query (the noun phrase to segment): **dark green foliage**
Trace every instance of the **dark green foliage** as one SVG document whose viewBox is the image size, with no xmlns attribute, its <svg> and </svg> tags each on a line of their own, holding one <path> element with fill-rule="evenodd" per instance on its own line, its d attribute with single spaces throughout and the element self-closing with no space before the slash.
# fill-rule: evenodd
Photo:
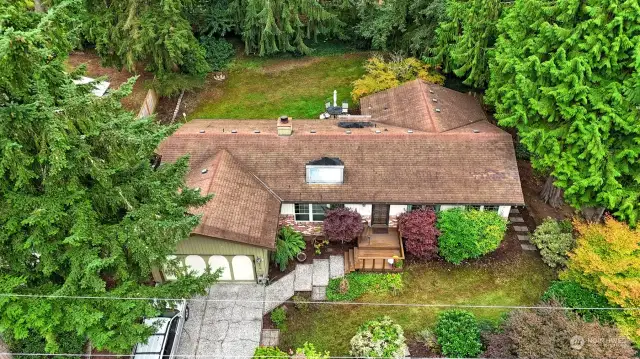
<svg viewBox="0 0 640 359">
<path fill-rule="evenodd" d="M 290 260 L 294 259 L 296 255 L 306 248 L 306 243 L 303 238 L 302 234 L 294 230 L 292 227 L 287 226 L 281 228 L 276 243 L 276 249 L 272 255 L 273 259 L 278 265 L 281 271 L 285 270 Z"/>
<path fill-rule="evenodd" d="M 277 328 L 283 331 L 286 329 L 286 312 L 284 307 L 278 307 L 271 312 L 270 318 L 271 320 Z"/>
<path fill-rule="evenodd" d="M 435 30 L 438 24 L 445 16 L 445 0 L 420 0 L 416 1 L 400 0 L 388 0 L 380 4 L 376 1 L 356 1 L 354 7 L 357 11 L 357 24 L 354 35 L 367 41 L 367 47 L 380 50 L 395 50 L 421 57 L 434 42 L 435 36 Z"/>
<path fill-rule="evenodd" d="M 348 274 L 343 278 L 335 278 L 330 280 L 327 289 L 327 300 L 332 301 L 351 301 L 358 298 L 366 293 L 375 293 L 384 294 L 389 293 L 396 296 L 403 288 L 402 278 L 402 274 L 390 273 L 383 274 L 375 273 L 365 273 L 353 272 Z M 343 284 L 341 288 L 341 282 L 345 279 L 348 283 L 345 289 Z"/>
<path fill-rule="evenodd" d="M 486 99 L 496 108 L 496 117 L 501 125 L 517 128 L 522 143 L 530 150 L 533 167 L 548 172 L 557 179 L 555 185 L 564 190 L 564 199 L 575 208 L 590 207 L 604 207 L 621 219 L 635 224 L 640 213 L 640 148 L 639 144 L 640 66 L 638 49 L 640 45 L 640 14 L 635 0 L 594 0 L 572 1 L 521 0 L 514 3 L 498 25 L 500 35 L 496 43 L 494 59 L 491 64 L 491 79 Z"/>
<path fill-rule="evenodd" d="M 219 38 L 232 31 L 235 25 L 233 15 L 229 10 L 230 0 L 192 0 L 187 4 L 186 16 L 192 26 L 195 35 L 200 39 L 210 37 Z"/>
<path fill-rule="evenodd" d="M 438 239 L 439 253 L 445 260 L 455 264 L 459 264 L 466 259 L 476 258 L 493 251 L 499 246 L 504 237 L 506 230 L 507 224 L 506 220 L 493 211 L 489 211 L 465 210 L 457 208 L 438 212 L 438 220 L 436 225 L 441 234 Z"/>
<path fill-rule="evenodd" d="M 172 80 L 169 75 L 177 76 L 178 74 L 203 78 L 209 70 L 205 57 L 205 51 L 193 34 L 191 25 L 187 19 L 187 13 L 189 0 L 125 0 L 106 3 L 101 0 L 86 0 L 87 14 L 83 32 L 86 39 L 95 44 L 96 50 L 106 64 L 135 71 L 137 63 L 142 63 L 148 71 L 153 72 L 161 82 L 168 82 Z"/>
<path fill-rule="evenodd" d="M 449 0 L 447 4 L 446 11 L 447 19 L 441 23 L 436 31 L 437 44 L 431 52 L 433 56 L 428 59 L 432 64 L 442 64 L 444 72 L 452 72 L 457 76 L 465 79 L 464 84 L 476 87 L 486 87 L 490 77 L 489 62 L 492 56 L 492 49 L 498 34 L 497 25 L 503 11 L 504 6 L 502 0 Z"/>
<path fill-rule="evenodd" d="M 574 308 L 606 308 L 612 306 L 605 297 L 572 281 L 566 280 L 562 281 L 554 281 L 541 298 L 546 301 L 553 300 L 557 300 L 561 305 Z M 613 322 L 611 311 L 605 310 L 595 310 L 581 309 L 576 311 L 585 321 L 590 322 L 597 320 L 602 323 L 609 323 Z"/>
<path fill-rule="evenodd" d="M 232 44 L 223 38 L 205 37 L 200 39 L 200 43 L 204 48 L 206 53 L 205 57 L 208 64 L 209 64 L 212 71 L 221 71 L 226 69 L 234 54 L 234 49 Z"/>
<path fill-rule="evenodd" d="M 461 310 L 448 310 L 439 313 L 435 329 L 438 344 L 442 354 L 448 357 L 454 357 L 465 358 L 476 357 L 482 351 L 482 346 L 478 324 L 473 313 Z"/>
<path fill-rule="evenodd" d="M 259 359 L 288 359 L 289 357 L 287 354 L 276 347 L 270 347 L 258 346 L 255 350 L 254 354 L 254 358 Z"/>
<path fill-rule="evenodd" d="M 180 276 L 175 282 L 157 286 L 150 282 L 152 268 L 163 268 L 167 263 L 167 256 L 174 253 L 178 242 L 188 237 L 199 221 L 199 217 L 186 214 L 192 208 L 203 204 L 208 200 L 186 186 L 184 177 L 188 170 L 187 159 L 155 169 L 149 164 L 156 147 L 175 128 L 161 127 L 148 118 L 136 120 L 132 114 L 122 108 L 120 100 L 131 91 L 132 80 L 107 96 L 99 98 L 90 93 L 90 86 L 75 86 L 63 63 L 77 39 L 78 19 L 83 10 L 78 1 L 65 1 L 49 9 L 46 14 L 34 16 L 4 1 L 0 0 L 0 7 L 11 15 L 3 18 L 0 33 L 0 211 L 0 293 L 118 297 L 180 298 L 202 293 L 215 279 L 215 275 L 206 274 L 199 278 Z M 134 344 L 147 338 L 153 330 L 142 323 L 139 319 L 156 315 L 163 304 L 150 301 L 105 300 L 33 299 L 0 298 L 0 332 L 8 342 L 25 340 L 45 341 L 44 352 L 62 353 L 84 339 L 90 340 L 96 348 L 128 353 Z"/>
<path fill-rule="evenodd" d="M 305 43 L 305 39 L 316 39 L 318 35 L 327 36 L 337 33 L 342 24 L 335 15 L 327 11 L 322 3 L 317 0 L 233 0 L 230 4 L 230 11 L 234 14 L 237 26 L 245 44 L 245 53 L 250 54 L 257 54 L 261 56 L 284 52 L 296 52 L 302 54 L 308 54 L 312 51 Z"/>
<path fill-rule="evenodd" d="M 46 353 L 46 340 L 41 336 L 37 334 L 30 334 L 21 340 L 12 339 L 7 343 L 12 353 Z M 84 352 L 84 347 L 87 341 L 86 337 L 80 336 L 73 332 L 66 333 L 60 333 L 58 341 L 59 349 L 59 353 L 80 354 L 76 357 L 70 357 L 73 358 L 79 358 Z M 32 358 L 32 356 L 20 356 L 18 355 L 13 358 L 25 359 Z"/>
</svg>

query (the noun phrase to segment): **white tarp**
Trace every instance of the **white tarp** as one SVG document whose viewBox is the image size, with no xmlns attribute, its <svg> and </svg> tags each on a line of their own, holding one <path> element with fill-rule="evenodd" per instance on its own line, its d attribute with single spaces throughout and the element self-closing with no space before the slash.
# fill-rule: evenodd
<svg viewBox="0 0 640 359">
<path fill-rule="evenodd" d="M 107 90 L 110 85 L 110 82 L 104 81 L 100 81 L 102 82 L 95 83 L 93 87 L 92 93 L 97 96 L 100 97 L 104 96 Z M 88 77 L 84 76 L 77 80 L 73 80 L 74 84 L 79 85 L 89 84 L 90 83 L 95 82 L 95 79 Z"/>
</svg>

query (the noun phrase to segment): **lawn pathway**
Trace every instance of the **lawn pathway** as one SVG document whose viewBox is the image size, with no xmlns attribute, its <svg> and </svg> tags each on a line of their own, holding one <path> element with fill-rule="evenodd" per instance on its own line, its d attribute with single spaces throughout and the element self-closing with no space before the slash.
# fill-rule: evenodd
<svg viewBox="0 0 640 359">
<path fill-rule="evenodd" d="M 513 228 L 516 233 L 518 239 L 520 243 L 521 248 L 526 251 L 534 251 L 538 248 L 531 244 L 530 239 L 530 230 L 527 225 L 522 216 L 519 209 L 514 207 L 515 208 L 511 208 L 509 216 L 509 221 Z"/>
</svg>

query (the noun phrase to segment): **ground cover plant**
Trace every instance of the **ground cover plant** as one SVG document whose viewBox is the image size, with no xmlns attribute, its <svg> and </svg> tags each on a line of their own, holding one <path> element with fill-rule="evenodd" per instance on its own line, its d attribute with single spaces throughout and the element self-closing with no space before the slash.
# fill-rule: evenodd
<svg viewBox="0 0 640 359">
<path fill-rule="evenodd" d="M 442 354 L 448 357 L 458 357 L 465 358 L 478 356 L 482 349 L 482 345 L 480 335 L 480 330 L 476 319 L 472 312 L 461 310 L 447 310 L 439 313 L 435 329 L 436 338 Z"/>
<path fill-rule="evenodd" d="M 254 358 L 259 359 L 269 358 L 272 359 L 288 359 L 289 355 L 276 347 L 262 346 L 258 346 L 254 352 Z"/>
<path fill-rule="evenodd" d="M 328 350 L 323 352 L 316 350 L 315 346 L 311 343 L 305 342 L 301 348 L 297 348 L 295 352 L 297 356 L 303 356 L 304 359 L 329 359 L 329 354 Z"/>
<path fill-rule="evenodd" d="M 549 301 L 554 300 L 566 307 L 579 308 L 606 308 L 612 306 L 604 296 L 590 289 L 584 288 L 574 281 L 568 280 L 554 281 L 543 295 L 541 300 Z M 609 323 L 613 321 L 612 311 L 602 310 L 576 309 L 575 312 L 581 316 L 584 320 L 589 322 L 597 320 L 603 323 Z"/>
<path fill-rule="evenodd" d="M 441 233 L 438 239 L 439 253 L 445 260 L 455 264 L 459 264 L 466 259 L 477 258 L 493 251 L 499 246 L 503 239 L 506 231 L 507 223 L 497 212 L 489 211 L 465 210 L 457 208 L 438 212 L 437 228 Z"/>
<path fill-rule="evenodd" d="M 368 321 L 361 326 L 355 336 L 351 338 L 350 343 L 351 349 L 350 354 L 358 358 L 403 358 L 406 348 L 404 332 L 400 325 L 393 322 L 390 318 L 386 316 L 375 320 Z"/>
<path fill-rule="evenodd" d="M 348 274 L 343 278 L 337 278 L 331 279 L 327 288 L 327 300 L 332 301 L 351 301 L 360 297 L 366 293 L 371 293 L 395 295 L 401 292 L 403 287 L 402 274 L 398 273 L 371 273 L 353 272 Z"/>
<path fill-rule="evenodd" d="M 344 243 L 353 241 L 355 239 L 362 233 L 364 226 L 360 213 L 350 208 L 342 207 L 328 210 L 325 214 L 325 218 L 322 223 L 324 233 L 329 240 L 336 241 Z"/>
<path fill-rule="evenodd" d="M 332 54 L 324 56 L 260 58 L 250 57 L 238 57 L 230 66 L 227 78 L 223 83 L 216 85 L 202 96 L 199 103 L 188 118 L 231 119 L 275 119 L 279 116 L 285 114 L 295 119 L 316 119 L 325 110 L 324 103 L 333 96 L 333 90 L 338 90 L 338 100 L 348 102 L 353 109 L 350 97 L 353 82 L 365 72 L 362 65 L 367 55 L 363 53 L 350 53 L 348 54 Z"/>
<path fill-rule="evenodd" d="M 436 257 L 438 252 L 437 243 L 437 237 L 441 234 L 435 227 L 436 219 L 436 215 L 433 209 L 418 209 L 407 212 L 403 212 L 398 218 L 398 229 L 402 232 L 402 237 L 405 241 L 405 250 L 415 256 L 422 259 L 431 259 Z"/>
<path fill-rule="evenodd" d="M 531 238 L 531 242 L 538 247 L 544 262 L 551 267 L 563 267 L 567 261 L 569 251 L 575 246 L 575 240 L 573 237 L 573 228 L 570 221 L 560 221 L 550 218 L 546 218 L 535 230 Z"/>
<path fill-rule="evenodd" d="M 455 265 L 444 262 L 407 262 L 402 273 L 403 288 L 401 294 L 396 296 L 387 293 L 367 293 L 351 301 L 359 302 L 392 304 L 405 303 L 415 303 L 436 304 L 449 303 L 503 305 L 535 305 L 555 276 L 553 270 L 541 261 L 538 254 L 518 251 L 498 260 L 466 263 L 461 265 Z M 294 310 L 289 312 L 287 318 L 288 332 L 281 334 L 281 347 L 286 348 L 297 348 L 307 341 L 314 343 L 318 349 L 331 351 L 332 355 L 348 355 L 350 347 L 349 340 L 363 322 L 382 316 L 388 316 L 403 328 L 406 338 L 414 338 L 425 328 L 432 328 L 435 324 L 438 309 L 400 306 L 346 305 L 323 305 L 306 312 Z M 499 321 L 507 309 L 470 309 L 480 321 Z"/>
</svg>

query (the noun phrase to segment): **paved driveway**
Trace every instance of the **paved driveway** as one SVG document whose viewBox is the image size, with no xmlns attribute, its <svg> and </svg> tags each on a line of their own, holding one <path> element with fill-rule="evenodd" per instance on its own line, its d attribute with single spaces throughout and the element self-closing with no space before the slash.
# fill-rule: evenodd
<svg viewBox="0 0 640 359">
<path fill-rule="evenodd" d="M 223 302 L 213 302 L 189 301 L 190 319 L 185 323 L 178 352 L 179 355 L 213 355 L 220 358 L 229 357 L 241 357 L 252 358 L 255 349 L 259 344 L 262 325 L 263 302 L 265 295 L 265 287 L 257 284 L 241 284 L 219 283 L 210 288 L 208 297 L 200 297 L 196 299 L 230 300 Z"/>
</svg>

